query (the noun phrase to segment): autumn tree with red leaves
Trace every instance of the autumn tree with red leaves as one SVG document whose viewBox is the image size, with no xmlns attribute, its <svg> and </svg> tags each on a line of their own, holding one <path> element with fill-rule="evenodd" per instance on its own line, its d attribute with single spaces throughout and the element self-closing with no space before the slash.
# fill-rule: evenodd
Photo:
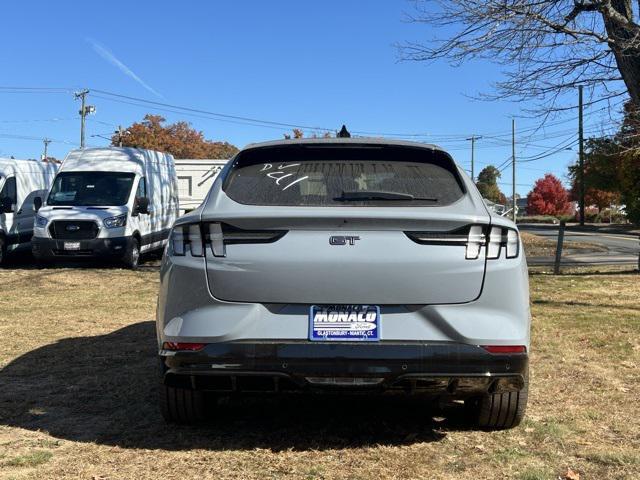
<svg viewBox="0 0 640 480">
<path fill-rule="evenodd" d="M 536 181 L 532 190 L 529 194 L 527 200 L 527 213 L 533 215 L 561 215 L 571 213 L 572 206 L 569 200 L 569 194 L 557 177 L 549 173 L 542 178 Z"/>
<path fill-rule="evenodd" d="M 604 208 L 608 208 L 613 204 L 618 205 L 620 202 L 620 193 L 608 191 L 590 187 L 585 188 L 585 206 L 588 207 L 594 206 L 600 213 Z M 579 201 L 579 185 L 573 183 L 570 192 L 570 200 Z"/>
<path fill-rule="evenodd" d="M 288 140 L 292 139 L 300 139 L 305 137 L 304 131 L 297 128 L 292 129 L 292 134 L 283 134 L 284 138 Z M 312 133 L 310 137 L 306 138 L 331 138 L 332 136 L 331 132 L 327 131 L 320 134 L 316 133 Z"/>
<path fill-rule="evenodd" d="M 203 159 L 210 158 L 214 159 L 229 158 L 238 151 L 237 147 L 227 142 L 205 140 L 203 132 L 193 129 L 188 122 L 180 122 L 164 125 L 166 120 L 162 116 L 147 114 L 142 122 L 136 122 L 126 129 L 126 134 L 122 136 L 122 146 L 155 150 L 172 154 L 176 159 Z M 121 137 L 116 133 L 112 138 L 112 145 L 118 145 Z"/>
</svg>

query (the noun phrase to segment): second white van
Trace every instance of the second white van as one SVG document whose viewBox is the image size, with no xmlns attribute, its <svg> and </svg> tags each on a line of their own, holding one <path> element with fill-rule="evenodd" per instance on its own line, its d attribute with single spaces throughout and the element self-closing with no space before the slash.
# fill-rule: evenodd
<svg viewBox="0 0 640 480">
<path fill-rule="evenodd" d="M 167 154 L 143 149 L 110 147 L 70 151 L 65 159 L 46 198 L 37 212 L 32 243 L 34 257 L 41 260 L 52 260 L 73 257 L 111 258 L 120 260 L 133 269 L 137 267 L 142 253 L 164 248 L 172 225 L 178 214 L 178 190 L 173 156 Z"/>
<path fill-rule="evenodd" d="M 19 250 L 28 250 L 33 233 L 34 215 L 34 199 L 43 195 L 48 191 L 58 168 L 58 164 L 34 160 L 25 160 L 9 158 L 0 158 L 0 266 L 4 263 L 7 254 Z"/>
</svg>

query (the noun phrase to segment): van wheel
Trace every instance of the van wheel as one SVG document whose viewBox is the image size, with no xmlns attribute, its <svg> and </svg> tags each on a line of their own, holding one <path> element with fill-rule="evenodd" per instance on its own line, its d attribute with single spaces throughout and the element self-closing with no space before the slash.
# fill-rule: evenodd
<svg viewBox="0 0 640 480">
<path fill-rule="evenodd" d="M 6 250 L 5 241 L 3 236 L 0 236 L 0 266 L 2 266 L 5 261 L 6 255 Z"/>
<path fill-rule="evenodd" d="M 172 423 L 191 424 L 202 422 L 206 418 L 205 397 L 202 391 L 167 386 L 161 385 L 159 402 L 162 415 L 166 422 Z"/>
<path fill-rule="evenodd" d="M 138 267 L 140 259 L 140 244 L 138 239 L 134 237 L 131 242 L 131 244 L 125 255 L 124 260 L 125 265 L 129 268 L 134 269 Z"/>
<path fill-rule="evenodd" d="M 487 394 L 467 401 L 465 406 L 468 408 L 476 424 L 481 428 L 491 430 L 498 430 L 514 428 L 520 424 L 524 417 L 526 409 L 528 398 L 529 377 L 527 371 L 524 378 L 524 385 L 521 391 L 491 394 Z"/>
</svg>

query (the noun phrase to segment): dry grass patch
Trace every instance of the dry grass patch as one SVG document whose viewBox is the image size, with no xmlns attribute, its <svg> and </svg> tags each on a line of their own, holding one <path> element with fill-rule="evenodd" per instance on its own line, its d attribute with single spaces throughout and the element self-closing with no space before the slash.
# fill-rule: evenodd
<svg viewBox="0 0 640 480">
<path fill-rule="evenodd" d="M 586 478 L 635 479 L 640 466 L 640 421 L 637 414 L 637 400 L 640 396 L 640 276 L 627 274 L 531 276 L 533 327 L 530 407 L 524 424 L 512 431 L 487 433 L 467 429 L 456 407 L 434 410 L 421 403 L 373 400 L 365 397 L 302 402 L 295 398 L 280 400 L 255 400 L 223 407 L 221 418 L 213 424 L 190 428 L 165 426 L 157 411 L 154 315 L 158 278 L 157 271 L 66 269 L 27 270 L 0 270 L 0 386 L 0 478 L 40 479 L 45 478 L 151 479 L 162 478 L 262 479 L 267 478 L 314 479 L 428 478 L 433 479 L 554 479 L 570 468 Z M 346 404 L 354 413 L 344 414 Z"/>
<path fill-rule="evenodd" d="M 43 464 L 50 460 L 53 454 L 49 451 L 36 450 L 32 452 L 24 455 L 20 455 L 12 458 L 8 460 L 3 463 L 4 466 L 13 467 L 34 467 Z"/>
</svg>

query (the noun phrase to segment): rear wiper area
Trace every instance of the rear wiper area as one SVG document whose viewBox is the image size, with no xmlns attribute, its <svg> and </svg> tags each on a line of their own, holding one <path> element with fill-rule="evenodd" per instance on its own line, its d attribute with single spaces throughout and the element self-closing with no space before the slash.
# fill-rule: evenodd
<svg viewBox="0 0 640 480">
<path fill-rule="evenodd" d="M 407 193 L 384 191 L 343 191 L 340 196 L 333 199 L 335 201 L 369 201 L 373 200 L 378 201 L 425 201 L 436 202 L 439 200 L 434 197 L 417 197 Z"/>
</svg>

